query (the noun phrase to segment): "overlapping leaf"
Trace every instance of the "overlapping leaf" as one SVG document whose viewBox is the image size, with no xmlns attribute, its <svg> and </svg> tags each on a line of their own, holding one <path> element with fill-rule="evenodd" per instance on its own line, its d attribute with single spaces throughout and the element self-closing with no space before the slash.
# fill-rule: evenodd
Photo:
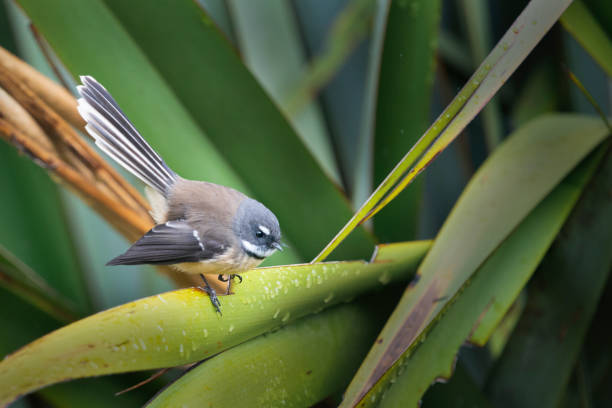
<svg viewBox="0 0 612 408">
<path fill-rule="evenodd" d="M 567 223 L 540 267 L 534 279 L 525 310 L 520 321 L 489 380 L 487 390 L 495 406 L 558 407 L 566 392 L 569 379 L 578 359 L 583 340 L 612 267 L 612 213 L 610 209 L 612 182 L 612 155 L 609 148 L 604 162 Z M 517 377 L 516 372 L 524 373 Z"/>
<path fill-rule="evenodd" d="M 380 397 L 401 366 L 403 361 L 425 337 L 430 329 L 467 281 L 488 257 L 571 169 L 608 135 L 607 129 L 600 119 L 573 115 L 551 115 L 532 122 L 518 131 L 492 155 L 473 178 L 456 205 L 419 270 L 420 279 L 416 287 L 406 293 L 395 310 L 347 391 L 343 406 L 367 406 Z"/>
<path fill-rule="evenodd" d="M 342 391 L 350 379 L 391 309 L 393 300 L 397 300 L 399 292 L 391 290 L 371 297 L 366 301 L 361 300 L 345 305 L 341 305 L 324 312 L 301 319 L 294 324 L 235 347 L 202 363 L 188 372 L 156 397 L 148 407 L 165 407 L 210 405 L 215 407 L 270 406 L 304 407 L 312 405 L 332 394 Z M 208 390 L 203 395 L 202 389 Z"/>
<path fill-rule="evenodd" d="M 465 127 L 480 111 L 543 37 L 571 2 L 571 0 L 560 0 L 553 4 L 543 0 L 532 0 L 523 11 L 459 93 L 408 153 L 402 159 L 369 198 L 319 254 L 314 258 L 313 263 L 326 259 L 351 232 L 364 221 L 372 217 L 402 192 L 460 133 Z"/>
<path fill-rule="evenodd" d="M 197 6 L 190 2 L 161 2 L 152 7 L 145 1 L 93 1 L 83 2 L 61 1 L 52 5 L 24 0 L 20 4 L 73 75 L 91 74 L 107 87 L 144 136 L 160 153 L 172 168 L 185 177 L 202 179 L 237 188 L 260 199 L 277 214 L 286 237 L 292 245 L 289 251 L 274 257 L 276 262 L 289 263 L 312 256 L 339 227 L 342 221 L 350 216 L 351 210 L 346 199 L 324 174 L 280 112 L 259 86 L 222 35 Z M 345 248 L 344 259 L 366 257 L 373 245 L 372 239 L 362 229 Z"/>
<path fill-rule="evenodd" d="M 201 360 L 255 336 L 288 323 L 302 316 L 350 299 L 369 290 L 409 278 L 429 246 L 428 241 L 381 246 L 372 262 L 357 261 L 265 268 L 249 272 L 236 295 L 221 298 L 223 317 L 217 315 L 206 294 L 195 288 L 170 292 L 132 302 L 88 317 L 54 332 L 16 352 L 0 362 L 0 405 L 8 403 L 18 396 L 50 384 L 72 378 L 181 365 Z"/>
</svg>

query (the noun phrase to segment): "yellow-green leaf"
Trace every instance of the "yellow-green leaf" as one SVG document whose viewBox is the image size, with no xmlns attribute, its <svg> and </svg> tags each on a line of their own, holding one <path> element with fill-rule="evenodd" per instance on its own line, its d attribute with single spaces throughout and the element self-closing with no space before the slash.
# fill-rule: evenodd
<svg viewBox="0 0 612 408">
<path fill-rule="evenodd" d="M 414 289 L 406 292 L 379 337 L 382 341 L 374 345 L 348 390 L 343 406 L 369 405 L 371 399 L 383 392 L 394 371 L 398 369 L 400 359 L 406 356 L 426 335 L 432 324 L 476 270 L 536 206 L 592 149 L 609 134 L 601 119 L 579 115 L 559 114 L 542 117 L 524 126 L 497 149 L 472 179 L 441 230 L 434 244 L 419 269 L 420 280 Z"/>
<path fill-rule="evenodd" d="M 235 288 L 237 294 L 221 298 L 223 316 L 217 315 L 206 294 L 195 288 L 184 289 L 142 299 L 90 316 L 58 330 L 24 347 L 0 362 L 0 405 L 6 404 L 19 396 L 50 384 L 74 378 L 181 365 L 201 360 L 255 336 L 286 324 L 302 316 L 348 300 L 365 292 L 394 282 L 407 280 L 429 248 L 430 242 L 421 241 L 381 246 L 371 262 L 355 261 L 263 268 L 246 273 L 243 283 Z"/>
<path fill-rule="evenodd" d="M 335 307 L 324 312 L 301 319 L 294 324 L 244 343 L 206 361 L 191 370 L 163 391 L 149 404 L 148 408 L 165 407 L 190 407 L 211 406 L 219 408 L 226 408 L 253 406 L 264 407 L 276 406 L 295 407 L 308 407 L 332 394 L 342 391 L 357 368 L 382 325 L 392 306 L 390 301 L 396 301 L 400 293 L 385 291 L 381 299 L 378 294 L 361 301 Z"/>
</svg>

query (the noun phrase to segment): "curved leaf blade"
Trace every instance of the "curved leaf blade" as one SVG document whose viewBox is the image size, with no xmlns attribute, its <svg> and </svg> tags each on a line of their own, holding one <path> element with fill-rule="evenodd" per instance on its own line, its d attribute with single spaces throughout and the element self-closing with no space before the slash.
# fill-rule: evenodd
<svg viewBox="0 0 612 408">
<path fill-rule="evenodd" d="M 246 187 L 205 137 L 181 102 L 164 82 L 164 78 L 152 67 L 146 56 L 105 5 L 99 0 L 88 2 L 68 2 L 60 1 L 51 6 L 25 0 L 19 2 L 37 28 L 41 32 L 70 72 L 76 77 L 85 74 L 92 74 L 106 86 L 143 135 L 160 153 L 172 168 L 186 177 L 193 178 L 204 175 L 208 180 L 249 191 Z M 106 44 L 115 45 L 104 48 L 104 53 L 99 52 L 98 47 Z M 121 61 L 121 70 L 117 70 L 116 61 Z"/>
<path fill-rule="evenodd" d="M 530 214 L 473 275 L 453 301 L 429 330 L 425 342 L 415 347 L 398 370 L 398 377 L 382 399 L 380 406 L 415 406 L 428 386 L 437 380 L 448 378 L 452 375 L 457 352 L 466 339 L 484 344 L 495 327 L 499 323 L 532 275 L 564 223 L 584 187 L 600 161 L 602 151 L 597 151 L 574 171 L 542 202 Z M 518 403 L 513 406 L 524 406 Z"/>
<path fill-rule="evenodd" d="M 156 68 L 209 139 L 255 195 L 263 201 L 279 218 L 285 234 L 303 259 L 311 258 L 352 212 L 348 200 L 328 178 L 279 110 L 265 93 L 215 26 L 203 23 L 201 18 L 208 18 L 190 2 L 160 1 L 152 8 L 147 0 L 126 1 L 118 0 L 105 0 L 105 2 Z M 337 259 L 356 259 L 367 257 L 374 245 L 373 238 L 361 228 L 354 238 L 344 246 Z M 173 27 L 169 30 L 160 30 L 160 27 Z M 304 223 L 304 219 L 316 221 Z"/>
<path fill-rule="evenodd" d="M 4 287 L 39 309 L 45 312 L 59 321 L 64 322 L 70 322 L 76 320 L 80 314 L 75 309 L 74 305 L 51 287 L 37 274 L 30 268 L 2 246 L 0 244 L 0 286 Z"/>
<path fill-rule="evenodd" d="M 566 394 L 570 378 L 578 360 L 586 334 L 609 276 L 612 265 L 612 214 L 610 210 L 612 185 L 612 151 L 608 146 L 605 161 L 590 184 L 552 248 L 547 254 L 533 280 L 525 311 L 521 318 L 492 374 L 485 389 L 496 407 L 518 406 L 525 407 L 558 407 Z"/>
<path fill-rule="evenodd" d="M 356 228 L 363 222 L 373 216 L 390 202 L 452 142 L 500 88 L 555 22 L 572 0 L 558 0 L 553 4 L 546 0 L 532 0 L 527 6 L 455 98 L 379 186 L 369 198 L 319 254 L 311 262 L 322 262 Z"/>
<path fill-rule="evenodd" d="M 73 378 L 182 365 L 201 360 L 255 336 L 286 324 L 302 316 L 350 299 L 372 289 L 398 281 L 407 281 L 429 247 L 428 241 L 381 246 L 372 263 L 360 261 L 264 268 L 248 272 L 236 295 L 221 297 L 223 316 L 219 317 L 211 306 L 209 297 L 196 288 L 184 289 L 142 299 L 93 315 L 56 331 L 21 349 L 0 362 L 0 405 L 6 404 L 20 395 L 53 383 Z"/>
<path fill-rule="evenodd" d="M 401 357 L 411 350 L 426 333 L 431 324 L 440 314 L 474 272 L 497 247 L 531 211 L 570 171 L 583 158 L 609 134 L 601 120 L 583 116 L 566 114 L 545 116 L 523 127 L 497 149 L 471 180 L 440 232 L 419 270 L 420 280 L 414 289 L 407 292 L 390 318 L 380 336 L 383 341 L 374 346 L 347 391 L 344 406 L 367 405 L 374 394 L 381 392 L 381 382 L 386 383 L 390 378 L 389 369 L 396 368 Z M 470 239 L 465 239 L 466 230 L 470 235 Z"/>
<path fill-rule="evenodd" d="M 13 254 L 33 269 L 64 297 L 75 304 L 79 313 L 89 309 L 85 296 L 84 285 L 75 252 L 65 220 L 64 210 L 56 187 L 43 171 L 27 159 L 18 155 L 11 146 L 0 141 L 0 184 L 5 192 L 0 203 L 0 242 Z M 41 195 L 46 200 L 41 200 Z"/>
<path fill-rule="evenodd" d="M 338 306 L 324 312 L 304 318 L 275 332 L 244 343 L 206 361 L 191 370 L 159 394 L 147 407 L 209 406 L 220 407 L 272 406 L 305 407 L 310 406 L 343 389 L 365 355 L 369 346 L 374 339 L 384 320 L 385 312 L 389 312 L 390 300 L 398 298 L 385 296 L 382 300 L 379 295 L 367 300 Z"/>
<path fill-rule="evenodd" d="M 220 33 L 203 17 L 201 10 L 189 2 L 169 2 L 151 7 L 147 4 L 110 2 L 111 7 L 100 1 L 82 2 L 60 1 L 52 6 L 24 0 L 21 5 L 73 75 L 88 73 L 97 77 L 112 93 L 139 130 L 173 168 L 184 177 L 206 180 L 236 188 L 250 195 L 255 195 L 275 212 L 291 245 L 289 250 L 274 257 L 276 262 L 292 263 L 304 259 L 303 254 L 314 253 L 351 212 L 348 201 L 326 177 L 286 121 L 259 86 Z M 347 245 L 347 258 L 358 258 L 371 251 L 374 240 L 363 230 L 352 244 Z M 302 223 L 303 219 L 318 219 L 317 223 Z M 172 27 L 171 34 L 159 27 Z M 121 69 L 117 70 L 116 61 L 121 61 Z M 213 134 L 220 139 L 213 143 Z M 310 183 L 301 183 L 306 176 Z M 107 48 L 102 44 L 115 44 Z"/>
</svg>

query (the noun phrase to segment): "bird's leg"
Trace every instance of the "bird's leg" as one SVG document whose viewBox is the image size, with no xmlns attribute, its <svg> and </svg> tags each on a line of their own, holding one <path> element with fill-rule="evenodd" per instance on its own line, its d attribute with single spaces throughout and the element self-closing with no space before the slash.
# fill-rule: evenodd
<svg viewBox="0 0 612 408">
<path fill-rule="evenodd" d="M 229 275 L 228 279 L 224 278 L 224 275 L 220 274 L 218 277 L 219 280 L 223 282 L 228 282 L 227 290 L 226 295 L 230 295 L 231 293 L 231 289 L 232 283 L 235 278 L 239 278 L 240 283 L 242 283 L 242 279 L 243 280 L 241 276 L 237 274 L 229 274 Z"/>
<path fill-rule="evenodd" d="M 212 304 L 220 315 L 222 315 L 222 313 L 220 309 L 220 303 L 215 291 L 208 283 L 204 275 L 200 274 L 201 277 L 204 282 L 205 286 L 203 287 L 198 287 L 201 289 L 209 295 Z"/>
<path fill-rule="evenodd" d="M 230 276 L 226 279 L 223 274 L 219 274 L 218 276 L 218 280 L 222 282 L 228 282 L 227 287 L 226 295 L 228 295 L 230 294 L 231 286 L 231 279 L 232 275 L 228 275 Z"/>
<path fill-rule="evenodd" d="M 228 282 L 227 291 L 226 293 L 228 296 L 231 292 L 231 287 L 233 279 L 237 277 L 240 281 L 241 284 L 243 280 L 241 276 L 237 274 L 229 274 L 229 277 L 226 279 L 223 274 L 219 274 L 218 276 L 218 280 L 222 282 Z"/>
</svg>

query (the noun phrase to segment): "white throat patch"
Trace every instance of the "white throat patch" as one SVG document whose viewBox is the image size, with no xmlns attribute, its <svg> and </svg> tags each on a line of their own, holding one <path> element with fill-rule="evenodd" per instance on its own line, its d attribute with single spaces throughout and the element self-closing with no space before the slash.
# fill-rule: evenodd
<svg viewBox="0 0 612 408">
<path fill-rule="evenodd" d="M 269 256 L 277 250 L 273 248 L 272 249 L 266 248 L 265 249 L 259 246 L 255 245 L 250 242 L 246 240 L 241 240 L 242 245 L 244 249 L 245 249 L 249 252 L 252 253 L 261 258 L 265 258 Z"/>
</svg>

